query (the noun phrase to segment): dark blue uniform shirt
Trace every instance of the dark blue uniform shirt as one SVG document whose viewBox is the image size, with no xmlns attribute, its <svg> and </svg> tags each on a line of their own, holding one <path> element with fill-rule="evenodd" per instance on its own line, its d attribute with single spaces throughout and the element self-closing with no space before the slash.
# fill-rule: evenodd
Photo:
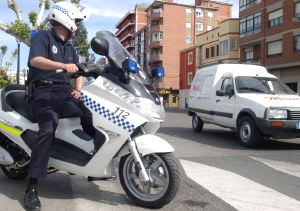
<svg viewBox="0 0 300 211">
<path fill-rule="evenodd" d="M 34 38 L 31 41 L 30 51 L 28 61 L 29 72 L 28 79 L 30 81 L 36 81 L 44 79 L 45 80 L 50 80 L 60 82 L 64 82 L 69 83 L 71 78 L 69 74 L 64 72 L 58 73 L 54 70 L 44 70 L 34 67 L 30 65 L 30 60 L 35 57 L 39 57 L 40 56 L 51 60 L 57 62 L 66 63 L 64 64 L 70 63 L 77 64 L 79 61 L 78 54 L 77 56 L 76 51 L 73 46 L 69 41 L 64 42 L 60 38 L 54 29 L 48 31 L 44 30 L 38 31 Z"/>
</svg>

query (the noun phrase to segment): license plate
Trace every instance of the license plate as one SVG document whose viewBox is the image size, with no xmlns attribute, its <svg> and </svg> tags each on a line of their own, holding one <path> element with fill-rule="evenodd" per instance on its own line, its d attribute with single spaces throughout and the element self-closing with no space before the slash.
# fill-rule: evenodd
<svg viewBox="0 0 300 211">
<path fill-rule="evenodd" d="M 300 129 L 300 121 L 299 121 L 297 122 L 296 123 L 296 129 Z"/>
</svg>

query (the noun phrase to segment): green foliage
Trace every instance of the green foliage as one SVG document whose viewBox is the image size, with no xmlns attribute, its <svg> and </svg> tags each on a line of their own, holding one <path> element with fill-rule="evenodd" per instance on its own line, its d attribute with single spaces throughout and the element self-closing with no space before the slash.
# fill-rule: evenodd
<svg viewBox="0 0 300 211">
<path fill-rule="evenodd" d="M 37 20 L 37 13 L 33 11 L 31 11 L 28 15 L 30 21 L 33 27 L 34 25 L 35 27 Z"/>
<path fill-rule="evenodd" d="M 7 46 L 3 45 L 1 46 L 0 47 L 1 53 L 0 54 L 4 56 L 6 54 L 7 50 Z"/>
<path fill-rule="evenodd" d="M 79 54 L 85 56 L 87 59 L 88 55 L 88 50 L 90 47 L 90 45 L 88 41 L 87 42 L 88 33 L 83 23 L 81 22 L 79 23 L 77 23 L 77 27 L 76 36 L 74 40 L 74 46 Z"/>
<path fill-rule="evenodd" d="M 71 0 L 71 3 L 75 4 L 79 4 L 80 2 L 80 0 Z"/>
<path fill-rule="evenodd" d="M 9 30 L 16 35 L 17 38 L 22 39 L 28 39 L 30 34 L 30 29 L 29 25 L 21 21 L 17 20 L 16 21 L 11 23 Z"/>
<path fill-rule="evenodd" d="M 45 10 L 49 10 L 50 8 L 50 4 L 49 0 L 47 0 L 45 3 Z"/>
<path fill-rule="evenodd" d="M 9 78 L 6 72 L 0 69 L 0 88 L 2 88 L 12 83 L 13 82 L 12 79 Z"/>
<path fill-rule="evenodd" d="M 9 4 L 9 8 L 10 7 L 13 9 L 17 8 L 16 7 L 16 6 L 15 2 L 11 2 L 13 3 Z"/>
</svg>

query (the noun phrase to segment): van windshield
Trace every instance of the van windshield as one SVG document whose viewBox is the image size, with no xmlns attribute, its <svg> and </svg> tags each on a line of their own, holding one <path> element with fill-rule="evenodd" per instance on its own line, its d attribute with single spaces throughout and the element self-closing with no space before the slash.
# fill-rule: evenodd
<svg viewBox="0 0 300 211">
<path fill-rule="evenodd" d="M 282 82 L 276 78 L 257 77 L 245 76 L 240 76 L 236 77 L 236 84 L 237 92 L 242 93 L 252 93 L 273 94 L 279 94 L 283 95 L 287 94 L 292 95 L 290 94 L 295 95 L 295 92 L 293 91 L 286 85 Z"/>
</svg>

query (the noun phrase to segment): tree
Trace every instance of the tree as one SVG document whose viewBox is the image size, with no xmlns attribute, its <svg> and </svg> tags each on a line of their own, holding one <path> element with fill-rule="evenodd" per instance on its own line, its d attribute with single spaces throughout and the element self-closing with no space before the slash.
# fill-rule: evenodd
<svg viewBox="0 0 300 211">
<path fill-rule="evenodd" d="M 48 21 L 47 17 L 43 22 L 42 20 L 45 10 L 49 10 L 50 6 L 51 6 L 50 0 L 38 0 L 39 2 L 39 12 L 31 11 L 28 15 L 30 23 L 31 24 L 23 22 L 23 17 L 22 12 L 19 8 L 15 1 L 16 0 L 7 0 L 7 4 L 10 9 L 14 12 L 16 16 L 16 20 L 10 23 L 5 23 L 0 20 L 0 30 L 1 30 L 14 37 L 22 42 L 28 46 L 30 46 L 30 41 L 29 36 L 32 29 L 40 30 L 44 28 Z M 71 0 L 72 3 L 79 4 L 80 0 Z M 61 1 L 59 0 L 52 0 L 51 2 L 54 3 Z"/>
<path fill-rule="evenodd" d="M 83 23 L 82 22 L 78 22 L 80 23 L 77 23 L 77 27 L 76 36 L 74 40 L 74 45 L 76 50 L 79 55 L 85 56 L 87 62 L 88 61 L 95 62 L 95 55 L 89 53 L 90 44 L 88 41 L 88 33 Z"/>
<path fill-rule="evenodd" d="M 11 66 L 14 62 L 16 58 L 17 54 L 17 49 L 14 50 L 10 59 L 6 62 L 5 61 L 5 66 L 2 66 L 3 60 L 5 55 L 6 55 L 8 48 L 7 50 L 7 46 L 3 45 L 1 46 L 0 47 L 0 88 L 1 88 L 9 84 L 13 83 L 13 78 L 9 77 L 7 74 L 8 71 Z"/>
</svg>

